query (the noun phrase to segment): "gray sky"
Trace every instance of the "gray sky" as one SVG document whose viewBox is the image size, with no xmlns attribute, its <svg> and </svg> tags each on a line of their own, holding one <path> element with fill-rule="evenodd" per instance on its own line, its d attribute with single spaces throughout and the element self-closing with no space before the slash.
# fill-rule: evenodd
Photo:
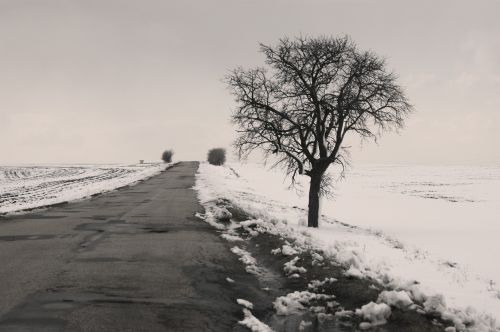
<svg viewBox="0 0 500 332">
<path fill-rule="evenodd" d="M 272 44 L 285 35 L 331 35 L 350 34 L 362 49 L 371 49 L 388 58 L 389 66 L 398 73 L 416 110 L 400 135 L 388 134 L 378 144 L 368 143 L 353 152 L 354 162 L 477 163 L 500 163 L 500 151 L 500 6 L 500 0 L 468 1 L 395 1 L 355 0 L 348 1 L 208 0 L 191 1 L 145 0 L 0 0 L 0 163 L 77 162 L 126 162 L 140 159 L 157 160 L 165 148 L 174 148 L 177 159 L 204 160 L 207 149 L 217 146 L 228 147 L 235 135 L 229 120 L 233 102 L 221 79 L 231 67 L 261 65 L 264 59 L 258 51 L 258 42 Z"/>
</svg>

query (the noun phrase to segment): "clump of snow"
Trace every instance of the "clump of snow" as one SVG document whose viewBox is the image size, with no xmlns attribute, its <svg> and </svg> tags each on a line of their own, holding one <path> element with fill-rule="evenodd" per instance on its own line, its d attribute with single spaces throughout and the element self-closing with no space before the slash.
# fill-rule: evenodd
<svg viewBox="0 0 500 332">
<path fill-rule="evenodd" d="M 349 269 L 344 272 L 344 275 L 348 277 L 359 278 L 363 278 L 365 275 L 357 268 L 353 266 L 350 266 Z"/>
<path fill-rule="evenodd" d="M 274 232 L 273 225 L 261 219 L 248 219 L 250 220 L 243 221 L 239 223 L 239 227 L 241 227 L 242 228 L 252 236 L 256 236 L 260 234 L 270 233 L 272 234 L 276 234 L 272 232 Z"/>
<path fill-rule="evenodd" d="M 307 305 L 312 301 L 324 300 L 328 300 L 334 298 L 330 295 L 313 293 L 308 291 L 296 291 L 285 296 L 278 297 L 273 304 L 277 314 L 280 315 L 288 315 L 300 312 L 306 310 L 305 305 Z"/>
<path fill-rule="evenodd" d="M 333 314 L 323 313 L 318 313 L 317 315 L 318 321 L 323 322 L 327 320 L 332 320 L 335 316 Z"/>
<path fill-rule="evenodd" d="M 237 299 L 237 303 L 243 306 L 248 309 L 253 309 L 253 304 L 249 301 L 242 299 Z"/>
<path fill-rule="evenodd" d="M 319 254 L 320 253 L 314 252 L 312 254 L 311 252 L 312 261 L 312 265 L 315 266 L 322 266 L 324 261 L 324 257 Z"/>
<path fill-rule="evenodd" d="M 341 310 L 336 312 L 335 311 L 335 316 L 341 318 L 348 318 L 352 317 L 355 313 L 353 311 L 349 310 Z"/>
<path fill-rule="evenodd" d="M 306 273 L 307 271 L 308 270 L 303 267 L 299 267 L 295 265 L 300 259 L 298 256 L 287 262 L 284 265 L 284 271 L 289 275 L 291 275 L 297 273 Z"/>
<path fill-rule="evenodd" d="M 406 291 L 384 291 L 379 294 L 379 296 L 377 302 L 382 303 L 380 302 L 385 303 L 391 306 L 402 309 L 408 308 L 409 306 L 413 304 L 413 302 Z"/>
<path fill-rule="evenodd" d="M 300 253 L 295 249 L 290 246 L 285 244 L 285 245 L 282 246 L 281 253 L 286 256 L 298 255 L 296 254 Z"/>
<path fill-rule="evenodd" d="M 213 217 L 217 219 L 218 220 L 223 220 L 221 221 L 229 220 L 232 216 L 231 212 L 228 211 L 226 207 L 218 207 L 214 209 L 213 213 Z"/>
<path fill-rule="evenodd" d="M 238 322 L 240 324 L 248 328 L 253 332 L 273 332 L 273 330 L 267 325 L 258 319 L 252 314 L 250 310 L 246 309 L 243 309 L 244 317 L 244 319 Z"/>
<path fill-rule="evenodd" d="M 308 285 L 308 289 L 315 291 L 324 286 L 327 284 L 333 283 L 337 281 L 337 279 L 332 277 L 330 278 L 326 278 L 322 281 L 316 280 L 312 280 Z"/>
<path fill-rule="evenodd" d="M 391 308 L 387 304 L 383 303 L 377 303 L 371 302 L 358 309 L 354 312 L 364 320 L 369 322 L 361 323 L 360 328 L 364 329 L 369 327 L 382 325 L 387 323 L 387 319 L 391 316 Z"/>
<path fill-rule="evenodd" d="M 446 303 L 443 295 L 439 294 L 435 295 L 427 298 L 423 304 L 424 306 L 425 311 L 431 313 L 436 313 L 445 312 L 446 310 Z"/>
<path fill-rule="evenodd" d="M 227 277 L 226 280 L 226 281 L 230 283 L 234 283 L 235 281 L 231 278 Z"/>
<path fill-rule="evenodd" d="M 225 226 L 217 222 L 217 220 L 214 216 L 214 215 L 211 211 L 211 206 L 206 204 L 205 209 L 205 214 L 197 213 L 196 212 L 195 216 L 200 219 L 203 220 L 212 226 L 218 229 L 225 229 Z"/>
<path fill-rule="evenodd" d="M 232 248 L 231 249 L 232 252 L 239 256 L 239 260 L 245 264 L 245 268 L 247 272 L 253 274 L 257 275 L 261 273 L 261 272 L 254 257 L 247 251 L 238 247 L 239 246 L 236 246 Z"/>
<path fill-rule="evenodd" d="M 281 253 L 281 248 L 279 248 L 271 250 L 271 254 L 275 255 L 279 255 L 277 254 Z"/>
<path fill-rule="evenodd" d="M 291 256 L 299 254 L 300 252 L 299 248 L 295 247 L 293 247 L 288 243 L 286 243 L 280 248 L 275 249 L 271 250 L 271 254 L 276 255 L 281 253 L 282 255 L 287 256 Z M 249 222 L 252 223 L 255 221 L 250 221 L 242 224 L 245 226 L 248 225 Z M 264 231 L 270 231 L 269 227 L 266 227 Z"/>
<path fill-rule="evenodd" d="M 326 309 L 324 308 L 326 307 L 320 306 L 311 306 L 310 308 L 309 306 L 309 311 L 313 313 L 324 313 Z"/>
<path fill-rule="evenodd" d="M 223 233 L 225 234 L 221 234 L 221 237 L 227 240 L 227 241 L 234 242 L 239 241 L 243 241 L 243 240 L 240 236 L 231 234 Z"/>
<path fill-rule="evenodd" d="M 332 308 L 339 306 L 340 306 L 340 303 L 339 303 L 335 301 L 329 301 L 325 304 L 327 304 L 327 307 Z"/>
</svg>

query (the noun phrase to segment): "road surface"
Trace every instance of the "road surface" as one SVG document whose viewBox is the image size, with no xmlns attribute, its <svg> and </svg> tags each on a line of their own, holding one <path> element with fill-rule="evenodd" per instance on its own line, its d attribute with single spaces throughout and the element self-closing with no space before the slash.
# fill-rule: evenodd
<svg viewBox="0 0 500 332">
<path fill-rule="evenodd" d="M 230 251 L 228 246 L 210 226 L 195 217 L 195 213 L 203 211 L 192 188 L 198 163 L 188 162 L 178 164 L 165 172 L 135 186 L 125 188 L 88 200 L 71 203 L 41 212 L 0 219 L 0 331 L 229 331 L 243 329 L 236 323 L 242 316 L 242 308 L 236 304 L 236 299 L 261 292 L 257 279 L 245 272 L 244 267 Z M 236 280 L 234 284 L 226 281 L 226 276 Z"/>
</svg>

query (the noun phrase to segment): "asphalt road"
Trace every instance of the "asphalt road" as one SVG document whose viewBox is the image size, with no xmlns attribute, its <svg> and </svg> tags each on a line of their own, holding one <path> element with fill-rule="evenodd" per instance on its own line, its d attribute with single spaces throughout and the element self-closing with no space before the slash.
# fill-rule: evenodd
<svg viewBox="0 0 500 332">
<path fill-rule="evenodd" d="M 258 281 L 244 271 L 244 267 L 229 250 L 229 245 L 208 225 L 193 215 L 204 210 L 197 202 L 193 187 L 197 163 L 187 162 L 177 165 L 161 174 L 134 186 L 118 190 L 92 199 L 68 204 L 41 212 L 0 219 L 0 331 L 229 331 L 241 329 L 236 322 L 242 317 L 242 310 L 235 298 L 248 298 L 261 292 Z M 226 276 L 236 280 L 234 284 L 226 282 Z"/>
</svg>

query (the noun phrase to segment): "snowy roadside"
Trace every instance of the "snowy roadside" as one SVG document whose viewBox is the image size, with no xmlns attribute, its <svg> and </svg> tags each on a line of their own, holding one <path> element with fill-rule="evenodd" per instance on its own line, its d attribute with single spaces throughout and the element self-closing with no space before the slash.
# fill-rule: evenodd
<svg viewBox="0 0 500 332">
<path fill-rule="evenodd" d="M 229 167 L 215 167 L 202 162 L 198 171 L 196 186 L 200 201 L 206 209 L 204 219 L 222 231 L 223 237 L 235 243 L 233 250 L 247 266 L 247 272 L 256 273 L 260 269 L 248 251 L 238 245 L 241 241 L 241 234 L 256 236 L 260 234 L 272 234 L 291 241 L 280 248 L 275 248 L 272 253 L 290 258 L 283 268 L 290 278 L 300 278 L 301 274 L 307 272 L 304 263 L 297 265 L 303 252 L 318 253 L 316 259 L 311 254 L 308 265 L 322 262 L 340 266 L 346 278 L 373 281 L 373 288 L 381 287 L 376 298 L 352 311 L 333 304 L 333 298 L 322 300 L 327 309 L 318 309 L 319 316 L 323 318 L 346 316 L 354 317 L 360 328 L 368 328 L 386 323 L 397 310 L 410 310 L 423 316 L 439 318 L 448 331 L 500 331 L 495 314 L 500 315 L 500 298 L 485 298 L 486 308 L 472 308 L 462 301 L 459 292 L 461 287 L 469 287 L 469 292 L 479 285 L 477 281 L 457 280 L 460 270 L 453 266 L 444 266 L 421 251 L 410 250 L 398 241 L 377 233 L 345 224 L 323 217 L 321 229 L 317 230 L 305 228 L 305 211 L 286 201 L 275 188 L 281 182 L 268 183 L 269 192 L 258 192 L 250 181 Z M 286 315 L 289 306 L 300 309 L 299 305 L 326 294 L 305 289 L 301 292 L 288 294 L 285 298 L 277 298 L 275 304 L 276 313 Z M 251 218 L 237 222 L 233 221 L 234 207 L 248 213 Z M 435 278 L 441 278 L 440 283 L 453 285 L 442 289 L 433 288 Z M 422 270 L 417 281 L 413 271 Z M 317 285 L 324 283 L 325 279 L 314 281 Z M 229 203 L 233 208 L 232 212 L 225 207 Z M 221 224 L 220 220 L 228 220 L 227 224 Z"/>
<path fill-rule="evenodd" d="M 22 213 L 22 212 L 90 197 L 114 190 L 122 187 L 132 185 L 163 172 L 174 164 L 151 163 L 149 164 L 125 165 L 101 165 L 49 166 L 0 166 L 0 215 L 5 214 Z"/>
</svg>

